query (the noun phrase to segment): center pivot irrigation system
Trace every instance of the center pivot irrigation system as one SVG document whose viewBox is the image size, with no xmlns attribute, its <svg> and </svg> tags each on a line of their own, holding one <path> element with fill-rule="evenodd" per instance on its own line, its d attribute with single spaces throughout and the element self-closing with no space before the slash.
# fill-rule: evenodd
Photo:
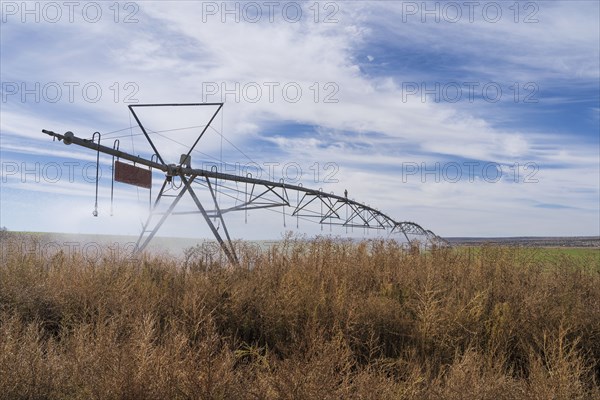
<svg viewBox="0 0 600 400">
<path fill-rule="evenodd" d="M 409 243 L 413 243 L 412 237 L 418 236 L 426 246 L 447 246 L 448 242 L 413 222 L 399 222 L 376 209 L 348 198 L 346 192 L 344 196 L 326 193 L 321 189 L 313 189 L 287 183 L 283 180 L 273 181 L 255 178 L 249 173 L 244 176 L 219 172 L 215 165 L 210 170 L 191 168 L 191 154 L 222 108 L 224 103 L 186 103 L 182 104 L 150 104 L 128 105 L 129 109 L 154 152 L 150 160 L 118 150 L 118 138 L 111 148 L 100 144 L 101 134 L 96 131 L 91 139 L 80 138 L 71 132 L 60 134 L 46 130 L 41 131 L 68 145 L 75 144 L 96 151 L 98 166 L 100 153 L 111 155 L 113 162 L 114 180 L 149 189 L 152 189 L 152 169 L 163 171 L 165 176 L 162 186 L 150 207 L 150 211 L 136 244 L 136 252 L 143 251 L 170 215 L 201 214 L 231 263 L 238 264 L 237 256 L 223 217 L 228 212 L 244 211 L 246 223 L 248 210 L 282 208 L 283 222 L 286 227 L 286 206 L 293 211 L 287 216 L 296 220 L 297 227 L 300 219 L 307 219 L 322 225 L 337 225 L 352 230 L 356 228 L 383 230 L 402 234 Z M 210 106 L 218 108 L 203 128 L 186 154 L 182 154 L 178 164 L 173 163 L 167 164 L 151 138 L 154 132 L 143 125 L 135 109 L 145 107 L 195 107 Z M 197 209 L 192 211 L 174 211 L 177 205 L 186 193 L 190 195 Z M 193 188 L 207 190 L 210 195 L 208 205 L 203 205 Z M 92 215 L 97 216 L 98 174 L 96 180 L 96 206 Z M 173 199 L 166 208 L 162 200 L 167 196 Z M 228 205 L 220 204 L 223 196 L 227 196 Z M 225 238 L 218 232 L 221 225 Z M 175 184 L 175 178 L 180 178 L 180 185 Z M 127 160 L 135 164 L 126 163 L 119 160 Z"/>
</svg>

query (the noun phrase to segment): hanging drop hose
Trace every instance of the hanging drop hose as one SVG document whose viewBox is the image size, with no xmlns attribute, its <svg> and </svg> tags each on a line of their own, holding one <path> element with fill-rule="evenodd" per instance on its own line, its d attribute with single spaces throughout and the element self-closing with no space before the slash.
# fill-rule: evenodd
<svg viewBox="0 0 600 400">
<path fill-rule="evenodd" d="M 245 214 L 245 224 L 247 224 L 248 208 L 248 184 L 249 183 L 245 182 L 245 197 L 246 203 L 244 208 Z M 249 171 L 246 175 L 247 178 L 252 178 L 252 175 Z M 250 198 L 251 200 L 251 196 L 250 194 Z"/>
<path fill-rule="evenodd" d="M 319 188 L 319 193 L 320 193 L 318 197 L 319 197 L 320 203 L 320 217 L 323 218 L 323 199 L 320 194 L 324 191 L 323 190 L 322 188 Z M 321 222 L 320 225 L 321 231 L 323 231 L 323 225 Z"/>
<path fill-rule="evenodd" d="M 215 181 L 214 186 L 215 184 L 214 195 L 214 199 L 217 206 L 218 209 L 218 203 L 217 199 L 218 193 L 218 179 L 219 178 L 215 177 Z M 216 165 L 212 165 L 214 166 L 211 166 L 211 172 L 216 173 L 214 174 L 218 173 L 218 168 Z M 217 213 L 215 213 L 214 220 L 214 221 L 218 223 L 218 225 L 217 230 L 220 226 L 220 221 L 221 220 L 217 221 Z"/>
<path fill-rule="evenodd" d="M 151 213 L 152 209 L 152 185 L 150 185 L 149 192 L 149 210 Z M 151 161 L 153 161 L 158 162 L 158 158 L 157 154 L 153 154 L 151 157 Z M 150 174 L 152 177 L 152 168 L 150 165 L 149 170 L 150 168 Z"/>
<path fill-rule="evenodd" d="M 179 175 L 173 175 L 171 182 L 171 189 L 174 190 L 178 190 L 182 187 L 183 183 L 183 182 L 180 177 L 180 183 L 178 187 L 175 183 L 175 178 Z"/>
<path fill-rule="evenodd" d="M 110 216 L 113 216 L 113 208 L 114 188 L 114 178 L 115 172 L 114 174 L 115 164 L 115 157 L 113 154 L 112 159 L 112 164 L 111 185 L 111 201 L 110 212 Z M 113 149 L 115 150 L 119 150 L 120 143 L 119 139 L 116 139 L 113 144 Z M 118 162 L 118 158 L 117 156 L 117 160 Z"/>
<path fill-rule="evenodd" d="M 93 214 L 94 218 L 98 216 L 98 196 L 99 174 L 99 162 L 100 146 L 101 136 L 100 132 L 94 132 L 93 136 L 92 137 L 92 142 L 95 142 L 95 138 L 97 134 L 98 136 L 98 140 L 97 159 L 96 178 L 95 199 L 95 204 Z"/>
<path fill-rule="evenodd" d="M 335 212 L 334 213 L 332 209 L 331 214 L 332 212 L 330 219 L 329 217 L 329 222 L 330 232 L 332 232 L 332 219 L 333 215 Z M 332 191 L 329 193 L 332 195 L 334 195 L 334 192 Z"/>
<path fill-rule="evenodd" d="M 351 226 L 351 230 L 352 234 L 354 232 L 353 228 L 354 230 L 354 225 L 352 222 Z M 353 215 L 353 220 L 354 218 L 354 213 Z M 351 200 L 354 201 L 354 199 Z"/>
<path fill-rule="evenodd" d="M 348 223 L 348 204 L 346 202 L 345 206 L 346 220 Z M 346 235 L 348 232 L 348 227 L 347 222 L 345 227 Z"/>
<path fill-rule="evenodd" d="M 283 223 L 283 227 L 286 228 L 285 209 L 285 204 L 284 202 L 282 207 Z M 284 197 L 286 193 L 285 190 L 285 182 L 283 178 L 282 179 L 281 177 L 280 182 L 282 185 L 282 197 Z"/>
<path fill-rule="evenodd" d="M 299 193 L 301 192 L 297 191 L 297 201 L 296 206 L 298 209 L 300 201 Z M 299 229 L 299 212 L 296 213 L 297 219 L 297 221 L 296 228 Z M 302 183 L 299 183 L 298 185 L 299 187 L 303 187 Z"/>
</svg>

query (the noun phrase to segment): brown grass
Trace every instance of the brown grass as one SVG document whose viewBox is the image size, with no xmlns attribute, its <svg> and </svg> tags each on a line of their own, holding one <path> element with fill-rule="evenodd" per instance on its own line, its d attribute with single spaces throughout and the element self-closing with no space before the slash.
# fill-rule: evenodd
<svg viewBox="0 0 600 400">
<path fill-rule="evenodd" d="M 79 256 L 56 255 L 46 259 L 16 252 L 5 253 L 0 270 L 0 397 L 8 399 L 342 399 L 600 399 L 600 274 L 594 266 L 597 260 L 564 257 L 559 260 L 540 260 L 516 248 L 483 247 L 476 255 L 447 248 L 421 254 L 408 254 L 392 241 L 373 241 L 356 244 L 321 239 L 309 242 L 288 239 L 269 251 L 259 252 L 249 246 L 242 253 L 242 265 L 252 264 L 254 269 L 228 268 L 204 257 L 189 257 L 185 264 L 166 257 L 149 257 L 133 262 L 109 256 L 92 264 Z"/>
</svg>

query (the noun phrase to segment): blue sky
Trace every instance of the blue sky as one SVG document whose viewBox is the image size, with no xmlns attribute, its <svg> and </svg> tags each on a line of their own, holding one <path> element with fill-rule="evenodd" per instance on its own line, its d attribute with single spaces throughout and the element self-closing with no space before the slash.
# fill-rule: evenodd
<svg viewBox="0 0 600 400">
<path fill-rule="evenodd" d="M 108 146 L 119 136 L 121 149 L 149 157 L 150 151 L 126 106 L 147 103 L 226 101 L 223 109 L 193 155 L 194 167 L 224 161 L 231 173 L 245 173 L 247 164 L 261 165 L 264 178 L 270 169 L 276 178 L 341 194 L 347 188 L 352 197 L 375 206 L 399 220 L 413 220 L 443 236 L 507 236 L 600 235 L 600 9 L 598 1 L 481 2 L 471 10 L 462 2 L 360 1 L 328 2 L 78 2 L 71 11 L 63 2 L 1 2 L 1 191 L 0 224 L 12 230 L 137 234 L 147 211 L 148 191 L 116 185 L 114 216 L 110 217 L 110 157 L 101 156 L 100 216 L 93 219 L 95 153 L 53 141 L 40 130 L 71 131 L 84 138 L 99 130 Z M 228 220 L 235 237 L 277 238 L 284 229 L 279 214 L 254 211 L 246 225 L 238 215 Z M 185 114 L 166 109 L 147 112 L 142 118 L 156 131 L 203 125 L 212 112 L 208 109 L 194 109 Z M 187 144 L 198 131 L 186 128 L 156 139 L 158 145 L 172 158 L 185 151 L 172 140 Z M 200 221 L 173 220 L 161 233 L 208 237 L 209 232 Z M 320 233 L 320 229 L 303 224 L 301 232 Z M 155 174 L 155 191 L 162 175 Z"/>
</svg>

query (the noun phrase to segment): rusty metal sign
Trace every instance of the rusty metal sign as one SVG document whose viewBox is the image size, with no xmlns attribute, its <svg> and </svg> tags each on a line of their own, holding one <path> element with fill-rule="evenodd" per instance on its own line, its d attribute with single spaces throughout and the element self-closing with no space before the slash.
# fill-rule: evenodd
<svg viewBox="0 0 600 400">
<path fill-rule="evenodd" d="M 148 169 L 142 168 L 132 165 L 118 161 L 116 161 L 115 164 L 114 177 L 115 181 L 129 184 L 150 189 L 152 182 L 151 171 Z"/>
</svg>

